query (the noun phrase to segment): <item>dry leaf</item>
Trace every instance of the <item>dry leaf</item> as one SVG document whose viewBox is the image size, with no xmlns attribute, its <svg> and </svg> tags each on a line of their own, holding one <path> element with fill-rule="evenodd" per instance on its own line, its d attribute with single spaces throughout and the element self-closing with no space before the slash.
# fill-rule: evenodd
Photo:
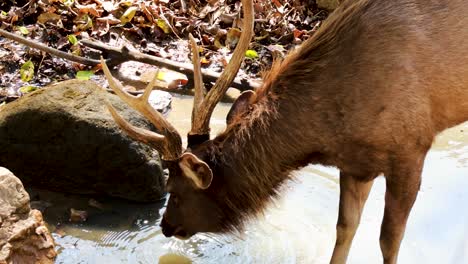
<svg viewBox="0 0 468 264">
<path fill-rule="evenodd" d="M 241 30 L 240 30 L 236 28 L 231 28 L 227 33 L 226 41 L 225 44 L 227 47 L 234 48 L 237 44 L 240 38 L 241 34 Z"/>
<path fill-rule="evenodd" d="M 43 13 L 38 16 L 37 21 L 38 23 L 45 24 L 47 22 L 56 22 L 61 19 L 61 16 L 57 14 L 53 13 Z"/>
<path fill-rule="evenodd" d="M 131 21 L 135 15 L 138 8 L 133 6 L 131 7 L 129 7 L 120 18 L 121 22 L 123 25 Z"/>
</svg>

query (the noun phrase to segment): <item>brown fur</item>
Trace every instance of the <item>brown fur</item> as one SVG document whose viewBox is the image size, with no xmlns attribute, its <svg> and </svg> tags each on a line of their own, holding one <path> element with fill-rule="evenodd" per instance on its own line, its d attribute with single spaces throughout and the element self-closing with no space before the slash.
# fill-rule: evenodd
<svg viewBox="0 0 468 264">
<path fill-rule="evenodd" d="M 235 119 L 221 135 L 192 149 L 193 153 L 208 164 L 213 172 L 213 184 L 202 194 L 196 190 L 192 192 L 209 197 L 197 209 L 204 208 L 209 200 L 215 212 L 211 216 L 199 215 L 201 220 L 212 219 L 213 229 L 194 228 L 189 233 L 226 231 L 241 228 L 244 220 L 263 212 L 269 201 L 276 196 L 281 184 L 290 177 L 290 172 L 313 162 L 340 168 L 341 185 L 340 212 L 337 229 L 337 242 L 332 262 L 344 263 L 373 179 L 383 173 L 387 181 L 386 205 L 381 237 L 381 245 L 385 262 L 395 263 L 408 214 L 418 191 L 424 158 L 438 132 L 468 119 L 468 24 L 468 2 L 461 0 L 373 0 L 348 0 L 333 13 L 318 32 L 284 60 L 274 64 L 253 104 Z M 167 185 L 173 191 L 186 183 L 175 180 Z"/>
</svg>

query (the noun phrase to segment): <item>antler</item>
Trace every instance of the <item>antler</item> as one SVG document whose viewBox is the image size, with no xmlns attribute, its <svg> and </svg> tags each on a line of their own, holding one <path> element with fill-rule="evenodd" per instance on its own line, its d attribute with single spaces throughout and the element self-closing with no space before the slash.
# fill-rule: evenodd
<svg viewBox="0 0 468 264">
<path fill-rule="evenodd" d="M 136 140 L 144 143 L 158 150 L 165 160 L 175 160 L 182 154 L 182 143 L 180 135 L 174 127 L 158 112 L 149 104 L 148 100 L 156 79 L 156 74 L 153 79 L 147 86 L 144 93 L 139 97 L 131 95 L 124 91 L 121 83 L 113 78 L 104 60 L 101 57 L 101 62 L 103 70 L 111 88 L 121 99 L 148 119 L 161 133 L 160 134 L 133 126 L 121 117 L 110 103 L 106 102 L 106 104 L 111 114 L 118 125 L 131 137 Z"/>
<path fill-rule="evenodd" d="M 236 47 L 231 60 L 218 80 L 207 94 L 203 84 L 198 53 L 198 47 L 193 37 L 190 35 L 193 53 L 195 94 L 192 115 L 192 125 L 191 130 L 188 135 L 188 147 L 192 146 L 209 139 L 209 121 L 216 105 L 220 100 L 237 74 L 253 34 L 253 26 L 254 16 L 252 0 L 242 0 L 244 17 L 242 34 Z M 117 124 L 131 137 L 152 147 L 159 151 L 165 160 L 174 160 L 180 157 L 182 150 L 182 143 L 180 135 L 174 127 L 159 113 L 149 105 L 148 100 L 150 94 L 156 80 L 156 76 L 148 85 L 145 90 L 144 94 L 139 97 L 133 96 L 125 92 L 121 83 L 113 78 L 104 60 L 101 58 L 102 67 L 110 86 L 121 99 L 148 119 L 157 129 L 161 134 L 136 127 L 130 124 L 119 115 L 112 105 L 106 103 L 107 106 Z"/>
<path fill-rule="evenodd" d="M 216 105 L 225 93 L 237 74 L 243 60 L 253 34 L 254 14 L 252 0 L 242 0 L 244 18 L 243 23 L 243 31 L 230 61 L 221 75 L 209 92 L 207 94 L 204 87 L 201 74 L 200 63 L 198 53 L 198 46 L 190 34 L 190 39 L 192 47 L 194 71 L 194 85 L 195 92 L 194 103 L 192 113 L 192 125 L 191 130 L 188 135 L 188 143 L 189 147 L 209 139 L 209 131 L 210 133 L 209 123 L 212 113 Z"/>
</svg>

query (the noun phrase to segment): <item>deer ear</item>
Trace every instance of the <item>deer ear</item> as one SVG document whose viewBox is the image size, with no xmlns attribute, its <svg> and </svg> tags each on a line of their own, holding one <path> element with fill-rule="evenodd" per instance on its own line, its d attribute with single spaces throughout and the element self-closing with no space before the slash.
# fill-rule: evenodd
<svg viewBox="0 0 468 264">
<path fill-rule="evenodd" d="M 179 165 L 183 172 L 183 174 L 191 180 L 192 180 L 196 187 L 203 190 L 207 189 L 211 184 L 213 177 L 213 173 L 208 164 L 201 160 L 192 153 L 185 153 L 180 157 Z"/>
<path fill-rule="evenodd" d="M 250 91 L 244 91 L 236 100 L 233 104 L 227 116 L 226 121 L 227 125 L 231 124 L 235 118 L 237 116 L 248 110 L 249 106 L 253 103 L 256 98 L 256 94 L 254 91 L 248 90 Z"/>
</svg>

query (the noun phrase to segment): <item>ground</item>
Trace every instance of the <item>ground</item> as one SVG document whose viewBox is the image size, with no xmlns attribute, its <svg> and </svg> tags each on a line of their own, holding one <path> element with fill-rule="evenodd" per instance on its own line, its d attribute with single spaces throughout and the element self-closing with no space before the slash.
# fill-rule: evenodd
<svg viewBox="0 0 468 264">
<path fill-rule="evenodd" d="M 144 1 L 130 0 L 114 0 L 110 1 L 88 0 L 77 1 L 73 0 L 9 0 L 0 2 L 0 20 L 2 29 L 21 35 L 32 41 L 69 53 L 84 57 L 97 59 L 103 54 L 82 44 L 79 40 L 88 39 L 100 41 L 115 47 L 125 46 L 138 51 L 177 62 L 190 62 L 189 51 L 187 45 L 188 34 L 192 33 L 201 45 L 202 67 L 219 72 L 224 68 L 237 42 L 239 34 L 241 7 L 240 1 L 230 0 L 181 0 L 177 1 L 159 0 Z M 245 78 L 260 78 L 262 69 L 268 69 L 274 57 L 281 57 L 313 34 L 327 15 L 327 11 L 318 9 L 314 0 L 279 0 L 267 1 L 255 0 L 254 4 L 255 14 L 255 34 L 239 74 Z M 19 96 L 31 90 L 59 81 L 76 78 L 88 78 L 95 73 L 100 75 L 99 68 L 71 62 L 28 47 L 0 36 L 0 102 Z M 133 71 L 134 75 L 145 74 L 140 71 Z"/>
</svg>

